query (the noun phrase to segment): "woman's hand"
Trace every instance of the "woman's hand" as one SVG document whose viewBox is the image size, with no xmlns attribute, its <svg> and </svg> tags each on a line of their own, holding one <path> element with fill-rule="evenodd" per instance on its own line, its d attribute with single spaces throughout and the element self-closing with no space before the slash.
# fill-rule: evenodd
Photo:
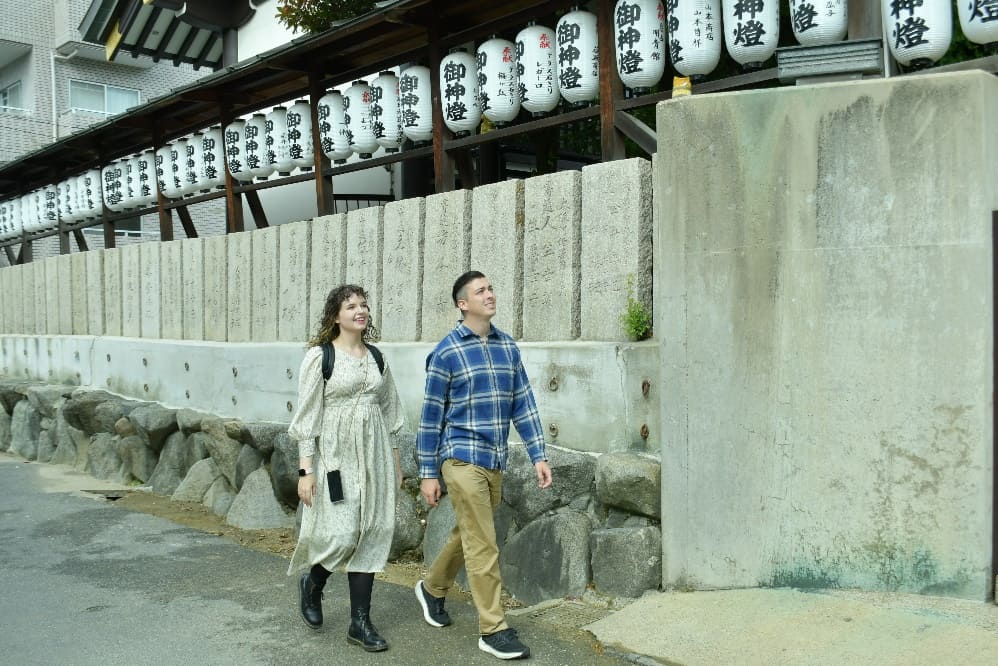
<svg viewBox="0 0 998 666">
<path fill-rule="evenodd" d="M 297 490 L 299 499 L 308 507 L 312 507 L 312 500 L 316 491 L 316 484 L 314 474 L 309 474 L 299 478 Z"/>
</svg>

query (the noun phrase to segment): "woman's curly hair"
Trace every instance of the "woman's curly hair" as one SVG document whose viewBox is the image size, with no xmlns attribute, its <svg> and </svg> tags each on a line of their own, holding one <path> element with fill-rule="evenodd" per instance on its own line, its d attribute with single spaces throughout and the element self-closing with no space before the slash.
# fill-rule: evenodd
<svg viewBox="0 0 998 666">
<path fill-rule="evenodd" d="M 336 320 L 343 303 L 355 294 L 367 300 L 367 292 L 359 285 L 345 284 L 331 290 L 326 299 L 318 332 L 308 342 L 307 347 L 314 347 L 334 340 L 340 335 L 340 328 Z M 366 342 L 373 342 L 378 340 L 379 334 L 369 313 L 367 326 L 361 338 Z"/>
</svg>

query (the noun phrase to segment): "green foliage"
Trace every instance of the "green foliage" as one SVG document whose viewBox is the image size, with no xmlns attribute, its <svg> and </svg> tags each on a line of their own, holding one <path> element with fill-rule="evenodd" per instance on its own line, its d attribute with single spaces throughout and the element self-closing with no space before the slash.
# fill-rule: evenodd
<svg viewBox="0 0 998 666">
<path fill-rule="evenodd" d="M 374 0 L 279 0 L 276 16 L 281 23 L 292 30 L 304 32 L 322 32 L 332 27 L 335 22 L 353 18 L 369 11 L 374 7 Z"/>
<path fill-rule="evenodd" d="M 620 320 L 627 336 L 630 340 L 639 341 L 650 337 L 652 330 L 652 317 L 648 307 L 634 297 L 633 291 L 633 276 L 629 276 L 627 281 L 628 287 L 628 297 L 624 312 L 620 315 Z"/>
</svg>

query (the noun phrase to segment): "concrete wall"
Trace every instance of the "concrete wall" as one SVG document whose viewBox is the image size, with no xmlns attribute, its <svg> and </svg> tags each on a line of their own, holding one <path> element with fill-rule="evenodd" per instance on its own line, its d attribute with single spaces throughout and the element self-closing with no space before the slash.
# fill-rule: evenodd
<svg viewBox="0 0 998 666">
<path fill-rule="evenodd" d="M 659 105 L 657 124 L 660 142 L 655 179 L 659 222 L 655 234 L 655 331 L 661 342 L 663 521 L 666 584 L 680 587 L 835 586 L 921 592 L 983 599 L 988 595 L 994 489 L 992 213 L 998 206 L 994 175 L 998 166 L 998 82 L 990 74 L 971 72 L 688 97 Z"/>
</svg>

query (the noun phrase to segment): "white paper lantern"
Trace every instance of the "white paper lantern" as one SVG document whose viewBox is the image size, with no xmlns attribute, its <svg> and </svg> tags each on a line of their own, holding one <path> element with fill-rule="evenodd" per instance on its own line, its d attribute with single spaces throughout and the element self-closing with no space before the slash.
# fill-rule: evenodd
<svg viewBox="0 0 998 666">
<path fill-rule="evenodd" d="M 665 12 L 661 0 L 618 0 L 615 6 L 613 31 L 615 42 L 617 67 L 622 83 L 636 92 L 643 92 L 658 83 L 664 72 L 666 55 Z"/>
<path fill-rule="evenodd" d="M 5 200 L 0 203 L 0 241 L 7 240 L 10 232 L 9 221 L 9 217 L 11 216 L 10 207 L 10 203 Z"/>
<path fill-rule="evenodd" d="M 361 158 L 368 158 L 380 147 L 374 134 L 371 112 L 372 96 L 370 86 L 363 80 L 353 82 L 344 94 L 345 123 L 347 127 L 351 150 L 358 153 Z"/>
<path fill-rule="evenodd" d="M 83 207 L 85 208 L 87 218 L 91 219 L 102 216 L 103 212 L 102 208 L 101 185 L 101 173 L 99 169 L 91 169 L 84 174 L 83 179 Z"/>
<path fill-rule="evenodd" d="M 531 24 L 519 32 L 516 37 L 517 71 L 521 107 L 535 116 L 542 116 L 555 109 L 560 99 L 558 83 L 557 53 L 555 33 L 552 29 L 542 26 Z"/>
<path fill-rule="evenodd" d="M 155 151 L 149 149 L 138 155 L 138 166 L 137 189 L 139 200 L 139 206 L 144 207 L 156 205 L 158 201 L 158 196 L 157 181 L 155 175 Z"/>
<path fill-rule="evenodd" d="M 998 43 L 998 5 L 989 0 L 957 0 L 957 6 L 960 25 L 963 33 L 967 39 L 977 44 L 988 45 Z"/>
<path fill-rule="evenodd" d="M 131 156 L 121 159 L 124 176 L 123 193 L 123 207 L 127 210 L 135 208 L 138 204 L 138 155 Z"/>
<path fill-rule="evenodd" d="M 306 100 L 298 100 L 288 108 L 286 115 L 287 136 L 289 156 L 294 165 L 304 171 L 311 170 L 314 166 L 314 155 L 312 135 L 311 106 Z"/>
<path fill-rule="evenodd" d="M 79 174 L 71 178 L 72 184 L 72 203 L 74 219 L 78 221 L 84 220 L 87 216 L 83 194 L 85 174 Z"/>
<path fill-rule="evenodd" d="M 320 141 L 324 154 L 336 164 L 341 164 L 352 154 L 350 150 L 343 105 L 343 95 L 337 91 L 328 91 L 318 102 L 317 111 L 319 126 Z"/>
<path fill-rule="evenodd" d="M 741 0 L 722 0 L 722 11 L 725 34 L 725 44 L 729 54 L 733 59 L 745 68 L 752 69 L 760 67 L 762 63 L 771 57 L 777 48 L 780 30 L 779 17 L 779 6 L 777 0 L 755 0 L 748 2 Z"/>
<path fill-rule="evenodd" d="M 480 107 L 484 116 L 497 127 L 509 124 L 516 118 L 520 110 L 520 96 L 516 57 L 516 45 L 507 40 L 492 38 L 478 46 L 476 57 L 478 67 L 480 98 Z"/>
<path fill-rule="evenodd" d="M 174 178 L 173 165 L 175 152 L 173 145 L 168 143 L 157 149 L 155 157 L 155 173 L 159 191 L 163 193 L 164 197 L 171 199 L 176 198 L 179 194 L 179 188 L 174 185 Z"/>
<path fill-rule="evenodd" d="M 399 85 L 399 106 L 404 136 L 414 142 L 419 143 L 431 141 L 433 136 L 431 94 L 431 72 L 426 66 L 412 66 L 401 73 Z"/>
<path fill-rule="evenodd" d="M 950 3 L 945 0 L 921 0 L 917 3 L 904 0 L 883 0 L 882 11 L 885 31 L 890 49 L 896 61 L 903 66 L 911 66 L 917 68 L 927 66 L 939 60 L 948 50 L 952 36 L 952 19 Z M 963 2 L 972 0 L 959 0 Z"/>
<path fill-rule="evenodd" d="M 203 132 L 201 143 L 202 147 L 201 160 L 201 182 L 202 190 L 220 189 L 225 187 L 224 144 L 221 126 L 213 126 Z"/>
<path fill-rule="evenodd" d="M 252 177 L 265 181 L 274 171 L 274 167 L 269 158 L 268 139 L 266 117 L 263 113 L 257 113 L 252 115 L 250 119 L 246 121 L 245 136 L 245 157 L 247 169 Z"/>
<path fill-rule="evenodd" d="M 288 176 L 295 166 L 291 159 L 288 142 L 287 131 L 287 109 L 282 106 L 276 106 L 266 115 L 267 137 L 267 154 L 271 164 L 280 176 Z"/>
<path fill-rule="evenodd" d="M 586 105 L 597 99 L 599 91 L 599 64 L 597 18 L 593 13 L 575 8 L 560 18 L 556 26 L 558 77 L 558 86 L 561 97 L 574 106 Z"/>
<path fill-rule="evenodd" d="M 387 153 L 397 152 L 401 146 L 404 138 L 399 110 L 399 78 L 391 71 L 382 71 L 371 83 L 372 98 L 371 111 L 373 131 L 377 142 Z"/>
<path fill-rule="evenodd" d="M 115 212 L 123 210 L 124 196 L 124 170 L 121 161 L 115 161 L 103 167 L 101 171 L 101 186 L 104 205 L 110 210 Z"/>
<path fill-rule="evenodd" d="M 825 45 L 840 41 L 844 38 L 847 30 L 847 0 L 788 0 L 789 15 L 795 39 L 802 45 L 809 46 Z"/>
<path fill-rule="evenodd" d="M 462 49 L 456 49 L 441 59 L 439 71 L 443 119 L 445 126 L 458 136 L 465 136 L 473 133 L 479 127 L 481 120 L 478 84 L 477 65 L 476 58 Z"/>
<path fill-rule="evenodd" d="M 42 206 L 43 230 L 48 230 L 56 228 L 59 222 L 58 211 L 58 188 L 56 184 L 50 184 L 41 188 L 42 196 Z"/>
<path fill-rule="evenodd" d="M 682 75 L 698 79 L 712 72 L 718 64 L 721 52 L 722 30 L 721 15 L 718 10 L 721 0 L 667 0 L 667 18 L 670 60 L 674 69 Z"/>
<path fill-rule="evenodd" d="M 57 213 L 57 219 L 66 223 L 71 223 L 73 220 L 73 205 L 71 200 L 72 194 L 68 179 L 55 184 L 57 197 L 56 201 Z"/>
<path fill-rule="evenodd" d="M 185 152 L 186 158 L 184 166 L 184 182 L 183 191 L 185 196 L 195 193 L 202 189 L 201 183 L 203 140 L 203 136 L 199 131 L 185 139 Z"/>
<path fill-rule="evenodd" d="M 238 118 L 226 126 L 223 136 L 226 167 L 233 180 L 246 182 L 253 179 L 248 170 L 245 158 L 245 137 L 246 121 Z"/>
</svg>

